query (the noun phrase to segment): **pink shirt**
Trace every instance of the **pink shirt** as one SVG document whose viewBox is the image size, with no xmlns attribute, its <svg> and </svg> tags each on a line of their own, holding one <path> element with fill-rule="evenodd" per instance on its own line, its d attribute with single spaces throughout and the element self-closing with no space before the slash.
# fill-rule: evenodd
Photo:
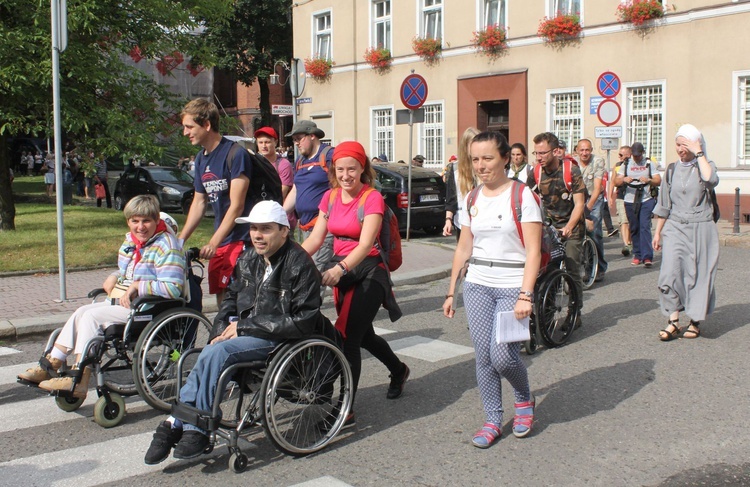
<svg viewBox="0 0 750 487">
<path fill-rule="evenodd" d="M 334 254 L 340 256 L 347 256 L 356 248 L 362 229 L 362 225 L 357 216 L 360 200 L 365 190 L 371 187 L 364 185 L 359 195 L 347 204 L 342 203 L 341 190 L 337 189 L 338 194 L 335 199 L 328 220 L 328 231 L 334 235 Z M 364 215 L 377 214 L 384 215 L 385 203 L 381 194 L 375 190 L 370 191 L 364 204 Z M 328 190 L 324 195 L 319 206 L 320 211 L 327 214 L 329 210 L 329 203 L 332 190 Z M 367 256 L 380 256 L 378 249 L 373 245 Z M 346 237 L 342 239 L 337 237 Z"/>
<path fill-rule="evenodd" d="M 293 172 L 291 163 L 285 158 L 281 157 L 277 157 L 277 161 L 273 164 L 277 171 L 279 175 L 282 185 L 292 187 L 294 180 Z"/>
</svg>

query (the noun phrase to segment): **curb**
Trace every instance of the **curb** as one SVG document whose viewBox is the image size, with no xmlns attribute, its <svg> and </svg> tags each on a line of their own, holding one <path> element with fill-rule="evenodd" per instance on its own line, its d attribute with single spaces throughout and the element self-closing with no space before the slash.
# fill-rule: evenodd
<svg viewBox="0 0 750 487">
<path fill-rule="evenodd" d="M 41 317 L 0 320 L 0 340 L 17 341 L 22 338 L 28 338 L 48 334 L 64 325 L 71 314 L 55 314 Z M 393 277 L 394 286 L 396 287 L 426 283 L 450 276 L 451 264 L 420 271 L 415 271 L 398 275 Z M 218 310 L 214 296 L 210 295 L 203 298 L 203 314 L 214 313 Z"/>
</svg>

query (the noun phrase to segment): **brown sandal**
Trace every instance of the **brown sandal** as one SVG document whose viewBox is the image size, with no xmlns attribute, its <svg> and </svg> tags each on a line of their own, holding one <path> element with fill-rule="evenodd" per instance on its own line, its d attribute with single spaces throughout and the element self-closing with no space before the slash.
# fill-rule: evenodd
<svg viewBox="0 0 750 487">
<path fill-rule="evenodd" d="M 694 339 L 699 337 L 701 333 L 699 326 L 700 323 L 695 321 L 691 320 L 689 325 L 683 334 L 683 338 L 690 339 Z"/>
<path fill-rule="evenodd" d="M 675 339 L 679 337 L 679 335 L 682 330 L 679 326 L 679 319 L 675 320 L 668 320 L 668 326 L 664 329 L 659 332 L 659 337 L 661 341 L 670 341 Z M 672 331 L 667 330 L 671 325 Z"/>
</svg>

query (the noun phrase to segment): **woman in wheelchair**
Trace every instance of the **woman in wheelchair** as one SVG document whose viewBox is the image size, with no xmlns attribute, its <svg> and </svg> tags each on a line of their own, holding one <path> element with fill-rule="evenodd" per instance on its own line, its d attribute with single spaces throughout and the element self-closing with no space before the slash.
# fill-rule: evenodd
<svg viewBox="0 0 750 487">
<path fill-rule="evenodd" d="M 80 363 L 80 355 L 89 340 L 99 334 L 111 324 L 126 322 L 131 311 L 130 304 L 137 296 L 156 295 L 168 298 L 180 297 L 184 283 L 185 259 L 181 246 L 173 231 L 160 218 L 159 200 L 151 194 L 132 198 L 123 210 L 130 231 L 119 249 L 117 271 L 113 272 L 102 284 L 109 297 L 107 300 L 79 307 L 66 322 L 50 353 L 40 359 L 39 365 L 19 374 L 18 378 L 24 382 L 38 385 L 41 389 L 53 392 L 73 389 L 74 376 L 81 377 L 72 393 L 75 398 L 86 398 L 91 368 L 59 377 L 57 371 L 62 368 L 71 352 L 75 353 L 76 364 Z"/>
<path fill-rule="evenodd" d="M 203 349 L 179 394 L 179 402 L 172 411 L 187 411 L 186 417 L 194 417 L 196 413 L 210 413 L 221 373 L 232 364 L 265 359 L 283 340 L 304 338 L 316 334 L 326 334 L 326 328 L 333 330 L 332 326 L 320 311 L 321 302 L 320 291 L 321 277 L 311 257 L 296 243 L 289 239 L 289 224 L 286 213 L 278 203 L 271 201 L 261 201 L 254 206 L 248 217 L 237 218 L 236 223 L 250 223 L 250 237 L 253 245 L 240 256 L 234 270 L 234 276 L 215 319 L 210 344 Z M 158 426 L 144 460 L 146 464 L 153 465 L 165 460 L 174 446 L 174 458 L 187 459 L 199 456 L 210 444 L 209 433 L 195 425 L 171 416 Z"/>
</svg>

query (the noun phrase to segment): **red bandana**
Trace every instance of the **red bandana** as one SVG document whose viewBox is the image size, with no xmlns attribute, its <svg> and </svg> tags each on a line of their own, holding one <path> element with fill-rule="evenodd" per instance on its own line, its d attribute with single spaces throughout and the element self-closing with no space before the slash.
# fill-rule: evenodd
<svg viewBox="0 0 750 487">
<path fill-rule="evenodd" d="M 142 257 L 141 250 L 148 241 L 142 242 L 137 239 L 135 235 L 131 231 L 130 235 L 131 239 L 135 246 L 134 257 L 134 268 L 138 263 Z M 159 222 L 156 228 L 154 235 L 167 230 L 165 222 L 163 220 L 159 220 Z"/>
</svg>

